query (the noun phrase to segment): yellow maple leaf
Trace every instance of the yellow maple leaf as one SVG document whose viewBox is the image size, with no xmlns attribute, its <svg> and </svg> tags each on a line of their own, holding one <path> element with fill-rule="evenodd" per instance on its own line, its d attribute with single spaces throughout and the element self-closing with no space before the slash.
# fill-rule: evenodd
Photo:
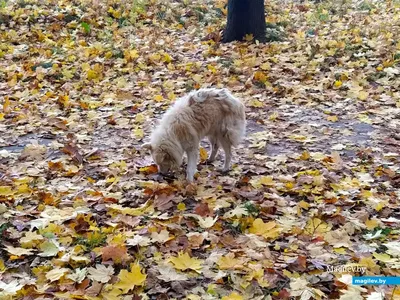
<svg viewBox="0 0 400 300">
<path fill-rule="evenodd" d="M 216 67 L 212 65 L 208 64 L 210 65 L 207 65 L 207 69 L 212 73 L 216 73 L 217 71 Z"/>
<path fill-rule="evenodd" d="M 154 99 L 156 102 L 162 102 L 164 100 L 163 96 L 158 94 L 158 95 L 155 96 Z"/>
<path fill-rule="evenodd" d="M 135 208 L 124 207 L 120 205 L 116 204 L 110 204 L 108 207 L 112 210 L 114 210 L 125 215 L 138 216 L 142 215 L 146 213 L 153 212 L 155 208 L 147 202 L 142 205 L 142 206 Z"/>
<path fill-rule="evenodd" d="M 121 298 L 122 291 L 119 289 L 109 284 L 107 285 L 105 285 L 101 294 L 102 298 L 102 299 L 109 300 L 120 300 Z"/>
<path fill-rule="evenodd" d="M 254 39 L 253 34 L 246 34 L 244 38 L 246 41 L 252 41 Z"/>
<path fill-rule="evenodd" d="M 335 253 L 336 253 L 340 254 L 345 255 L 347 254 L 347 250 L 346 249 L 341 247 L 342 248 L 335 248 L 333 249 Z"/>
<path fill-rule="evenodd" d="M 172 61 L 172 57 L 167 53 L 164 53 L 163 55 L 163 59 L 162 57 L 163 62 L 170 63 Z"/>
<path fill-rule="evenodd" d="M 31 190 L 27 184 L 23 184 L 19 186 L 18 185 L 17 192 L 17 193 L 22 194 L 29 193 Z"/>
<path fill-rule="evenodd" d="M 182 202 L 178 204 L 177 207 L 178 210 L 183 211 L 186 209 L 186 205 Z"/>
<path fill-rule="evenodd" d="M 108 59 L 112 58 L 113 54 L 113 52 L 111 51 L 109 51 L 105 53 L 104 57 L 107 59 Z"/>
<path fill-rule="evenodd" d="M 342 81 L 339 80 L 335 81 L 334 86 L 334 87 L 339 88 L 342 86 Z"/>
<path fill-rule="evenodd" d="M 261 69 L 264 70 L 270 70 L 271 69 L 271 65 L 268 63 L 266 62 L 261 65 L 260 66 Z"/>
<path fill-rule="evenodd" d="M 95 71 L 91 69 L 87 71 L 87 79 L 89 80 L 93 80 L 98 78 L 99 76 L 99 74 Z"/>
<path fill-rule="evenodd" d="M 360 259 L 359 264 L 359 265 L 367 267 L 368 269 L 369 270 L 373 272 L 378 272 L 380 271 L 380 267 L 378 266 L 372 258 L 373 257 L 364 257 Z"/>
<path fill-rule="evenodd" d="M 259 178 L 253 179 L 250 182 L 251 185 L 256 188 L 260 188 L 263 186 L 275 186 L 275 183 L 272 176 L 260 176 Z"/>
<path fill-rule="evenodd" d="M 134 134 L 136 138 L 140 140 L 141 139 L 144 137 L 144 133 L 143 129 L 142 129 L 138 127 L 137 126 L 134 130 Z"/>
<path fill-rule="evenodd" d="M 138 113 L 137 115 L 136 113 L 135 122 L 136 123 L 142 124 L 146 119 L 144 115 L 142 114 L 144 113 Z"/>
<path fill-rule="evenodd" d="M 188 294 L 190 295 L 187 295 L 185 299 L 188 300 L 201 300 L 201 297 L 197 295 L 193 294 Z"/>
<path fill-rule="evenodd" d="M 308 210 L 310 206 L 310 204 L 306 202 L 303 200 L 299 202 L 298 205 L 300 207 L 306 210 Z"/>
<path fill-rule="evenodd" d="M 334 115 L 330 116 L 327 116 L 327 120 L 333 122 L 337 122 L 338 121 L 338 117 Z"/>
<path fill-rule="evenodd" d="M 174 92 L 168 92 L 167 96 L 169 100 L 173 101 L 174 100 L 176 99 L 176 94 L 175 96 Z"/>
<path fill-rule="evenodd" d="M 135 59 L 139 57 L 139 54 L 137 50 L 133 49 L 134 50 L 130 50 L 129 53 L 129 57 L 131 60 Z"/>
<path fill-rule="evenodd" d="M 374 252 L 373 254 L 374 258 L 375 258 L 379 261 L 381 261 L 385 263 L 395 262 L 395 261 L 390 255 L 383 253 L 378 253 Z"/>
<path fill-rule="evenodd" d="M 217 263 L 219 267 L 221 270 L 232 269 L 238 269 L 243 268 L 243 262 L 241 259 L 235 258 L 235 257 L 234 253 L 228 253 L 227 255 L 223 256 L 222 255 Z"/>
<path fill-rule="evenodd" d="M 256 99 L 254 99 L 249 102 L 249 106 L 257 108 L 260 108 L 264 106 L 263 102 L 260 101 Z"/>
<path fill-rule="evenodd" d="M 5 100 L 3 106 L 3 112 L 6 113 L 10 112 L 10 101 L 8 96 L 5 96 Z"/>
<path fill-rule="evenodd" d="M 307 223 L 305 228 L 305 232 L 312 235 L 315 234 L 322 234 L 327 232 L 330 230 L 330 226 L 326 223 L 318 218 L 311 218 L 313 219 L 309 219 Z"/>
<path fill-rule="evenodd" d="M 366 100 L 368 98 L 369 94 L 368 92 L 361 90 L 360 92 L 359 90 L 358 96 L 357 94 L 358 99 L 362 100 Z"/>
<path fill-rule="evenodd" d="M 3 260 L 1 258 L 0 260 L 0 272 L 2 272 L 6 271 L 7 268 L 6 267 Z"/>
<path fill-rule="evenodd" d="M 208 154 L 206 149 L 202 147 L 200 147 L 200 158 L 202 162 L 206 161 L 208 157 Z"/>
<path fill-rule="evenodd" d="M 256 218 L 258 219 L 254 220 L 252 225 L 249 229 L 249 232 L 258 235 L 260 235 L 267 239 L 270 238 L 270 239 L 274 239 L 278 237 L 280 233 L 280 229 L 277 225 L 277 223 L 273 221 L 265 223 L 260 218 Z"/>
<path fill-rule="evenodd" d="M 237 293 L 235 292 L 234 292 L 229 295 L 222 297 L 221 300 L 243 300 L 243 297 Z"/>
<path fill-rule="evenodd" d="M 365 221 L 365 224 L 368 230 L 371 230 L 377 227 L 378 227 L 379 224 L 377 219 L 369 219 Z"/>
<path fill-rule="evenodd" d="M 308 160 L 310 157 L 310 153 L 307 151 L 303 151 L 303 152 L 299 158 L 299 159 L 304 160 Z"/>
<path fill-rule="evenodd" d="M 7 252 L 11 254 L 20 257 L 18 256 L 28 255 L 32 255 L 34 250 L 32 249 L 25 249 L 20 247 L 6 246 L 5 247 Z"/>
<path fill-rule="evenodd" d="M 141 269 L 139 264 L 131 264 L 131 271 L 129 272 L 126 270 L 121 270 L 119 274 L 118 273 L 119 282 L 114 285 L 115 287 L 120 289 L 125 293 L 132 289 L 136 286 L 143 286 L 147 276 L 146 274 L 141 272 Z"/>
<path fill-rule="evenodd" d="M 0 186 L 0 196 L 9 196 L 13 194 L 12 187 L 10 186 Z"/>
<path fill-rule="evenodd" d="M 364 123 L 371 124 L 372 124 L 372 120 L 370 119 L 368 115 L 364 114 L 359 114 L 358 117 L 359 120 Z"/>
<path fill-rule="evenodd" d="M 198 272 L 199 274 L 202 267 L 201 264 L 201 260 L 195 258 L 191 258 L 188 253 L 179 252 L 177 257 L 171 257 L 169 260 L 174 266 L 176 269 L 184 271 L 189 269 Z"/>
<path fill-rule="evenodd" d="M 265 83 L 267 80 L 267 76 L 263 73 L 265 72 L 260 71 L 256 71 L 254 74 L 254 80 L 259 81 L 257 82 Z"/>
<path fill-rule="evenodd" d="M 270 121 L 274 121 L 278 118 L 279 114 L 276 112 L 273 113 L 273 114 L 268 117 L 268 118 Z"/>
<path fill-rule="evenodd" d="M 67 268 L 64 268 L 56 267 L 47 272 L 45 276 L 47 280 L 48 280 L 51 282 L 57 281 L 58 280 L 71 271 Z"/>
</svg>

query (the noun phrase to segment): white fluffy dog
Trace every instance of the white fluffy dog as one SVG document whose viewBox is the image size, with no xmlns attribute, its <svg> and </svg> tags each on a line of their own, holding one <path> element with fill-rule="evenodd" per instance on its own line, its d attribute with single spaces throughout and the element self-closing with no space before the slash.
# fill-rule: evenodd
<svg viewBox="0 0 400 300">
<path fill-rule="evenodd" d="M 241 101 L 236 98 L 226 89 L 219 89 L 211 88 L 194 91 L 176 101 L 174 105 L 165 113 L 158 126 L 151 134 L 150 143 L 143 144 L 143 147 L 151 150 L 152 157 L 157 165 L 160 173 L 164 174 L 171 170 L 176 170 L 181 166 L 184 152 L 188 158 L 186 175 L 187 181 L 193 181 L 196 170 L 199 151 L 199 144 L 202 138 L 207 136 L 211 144 L 212 150 L 208 162 L 215 160 L 219 147 L 222 147 L 225 153 L 225 158 L 223 171 L 228 171 L 230 168 L 231 156 L 231 147 L 236 146 L 241 142 L 245 134 L 246 127 L 245 108 Z"/>
</svg>

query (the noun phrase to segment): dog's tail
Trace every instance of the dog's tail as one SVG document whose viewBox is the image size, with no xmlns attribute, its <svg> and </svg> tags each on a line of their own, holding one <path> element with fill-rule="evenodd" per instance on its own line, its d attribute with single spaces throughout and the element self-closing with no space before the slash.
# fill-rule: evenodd
<svg viewBox="0 0 400 300">
<path fill-rule="evenodd" d="M 230 114 L 225 115 L 223 127 L 226 129 L 226 137 L 230 142 L 234 146 L 238 146 L 243 140 L 245 136 L 246 130 L 246 126 L 245 107 L 243 103 L 237 98 L 231 94 L 229 90 L 225 89 L 221 89 L 221 100 L 225 101 L 229 109 Z"/>
</svg>

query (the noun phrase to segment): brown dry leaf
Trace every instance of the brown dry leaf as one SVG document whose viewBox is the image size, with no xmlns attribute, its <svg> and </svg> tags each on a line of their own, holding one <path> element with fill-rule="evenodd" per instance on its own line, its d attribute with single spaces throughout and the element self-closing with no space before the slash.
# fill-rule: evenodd
<svg viewBox="0 0 400 300">
<path fill-rule="evenodd" d="M 154 200 L 154 207 L 159 210 L 162 211 L 168 210 L 169 209 L 174 206 L 174 202 L 172 201 L 175 197 L 175 194 L 165 195 L 167 194 L 159 194 L 161 195 L 157 195 Z"/>
<path fill-rule="evenodd" d="M 112 246 L 107 246 L 102 248 L 101 250 L 102 256 L 102 262 L 107 262 L 105 261 L 112 260 L 114 263 L 119 264 L 125 262 L 128 258 L 129 256 L 127 252 L 127 248 L 124 246 L 118 245 L 110 245 Z"/>
<path fill-rule="evenodd" d="M 76 145 L 75 145 L 71 143 L 64 145 L 64 146 L 61 150 L 66 154 L 67 154 L 77 163 L 81 165 L 83 162 L 83 158 L 81 154 L 80 155 L 79 150 Z"/>
<path fill-rule="evenodd" d="M 203 217 L 212 216 L 213 214 L 209 207 L 207 203 L 199 203 L 195 208 L 195 213 Z"/>
</svg>

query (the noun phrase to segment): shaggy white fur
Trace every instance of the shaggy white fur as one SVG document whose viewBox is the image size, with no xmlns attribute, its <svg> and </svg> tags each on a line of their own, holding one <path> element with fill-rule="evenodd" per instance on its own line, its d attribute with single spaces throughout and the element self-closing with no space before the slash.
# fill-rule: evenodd
<svg viewBox="0 0 400 300">
<path fill-rule="evenodd" d="M 182 163 L 183 154 L 186 152 L 188 158 L 187 169 L 187 180 L 193 181 L 198 158 L 199 146 L 201 139 L 207 136 L 211 144 L 212 148 L 209 161 L 214 161 L 220 146 L 224 149 L 225 155 L 224 171 L 229 170 L 231 158 L 231 147 L 236 146 L 241 142 L 245 134 L 246 127 L 245 110 L 244 105 L 226 89 L 207 88 L 194 91 L 176 101 L 174 105 L 165 113 L 156 129 L 151 133 L 150 142 L 142 146 L 150 149 L 154 160 L 158 166 L 160 173 L 165 173 L 173 169 L 177 169 Z"/>
</svg>

